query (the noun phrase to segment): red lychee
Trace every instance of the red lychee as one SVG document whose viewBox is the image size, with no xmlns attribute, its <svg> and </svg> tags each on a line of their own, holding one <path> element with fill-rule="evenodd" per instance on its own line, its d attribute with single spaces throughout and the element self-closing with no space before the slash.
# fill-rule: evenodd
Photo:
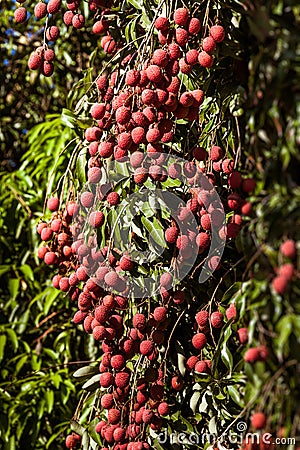
<svg viewBox="0 0 300 450">
<path fill-rule="evenodd" d="M 244 327 L 237 330 L 239 342 L 244 345 L 248 343 L 248 337 L 249 339 L 248 333 L 248 329 Z"/>
<path fill-rule="evenodd" d="M 204 38 L 202 43 L 202 47 L 203 51 L 204 51 L 210 54 L 214 52 L 216 48 L 216 43 L 214 39 L 210 36 L 205 38 Z"/>
<path fill-rule="evenodd" d="M 154 348 L 154 343 L 152 341 L 148 340 L 145 340 L 141 342 L 140 347 L 140 353 L 145 356 L 148 356 L 153 352 Z"/>
<path fill-rule="evenodd" d="M 57 211 L 59 207 L 59 199 L 56 197 L 50 197 L 47 202 L 47 206 L 50 211 L 53 212 Z"/>
<path fill-rule="evenodd" d="M 35 16 L 38 20 L 45 17 L 47 14 L 47 7 L 46 3 L 40 1 L 35 5 L 34 10 L 34 14 Z"/>
<path fill-rule="evenodd" d="M 183 47 L 187 44 L 189 37 L 189 33 L 183 28 L 177 28 L 175 31 L 175 38 L 176 42 L 179 46 Z"/>
<path fill-rule="evenodd" d="M 172 288 L 173 282 L 173 277 L 170 273 L 166 272 L 162 274 L 160 278 L 160 285 L 166 289 L 168 290 Z"/>
<path fill-rule="evenodd" d="M 213 66 L 214 61 L 213 57 L 208 53 L 204 51 L 201 51 L 199 54 L 198 61 L 201 66 L 205 68 L 209 68 Z"/>
<path fill-rule="evenodd" d="M 155 21 L 154 25 L 157 30 L 162 31 L 168 31 L 169 27 L 169 19 L 165 17 L 159 16 Z"/>
<path fill-rule="evenodd" d="M 179 8 L 175 10 L 174 15 L 174 21 L 176 25 L 182 26 L 186 25 L 187 22 L 189 18 L 189 10 L 186 8 Z"/>
<path fill-rule="evenodd" d="M 212 327 L 217 328 L 221 328 L 223 325 L 223 314 L 221 312 L 217 311 L 215 312 L 213 312 L 210 317 L 210 320 Z"/>
<path fill-rule="evenodd" d="M 119 204 L 120 202 L 120 196 L 117 192 L 113 191 L 114 192 L 110 192 L 107 196 L 107 200 L 108 202 L 111 206 L 115 206 Z"/>
<path fill-rule="evenodd" d="M 204 310 L 202 310 L 198 312 L 195 317 L 197 324 L 202 327 L 207 325 L 209 321 L 209 315 L 208 311 Z"/>
<path fill-rule="evenodd" d="M 107 388 L 113 385 L 114 383 L 114 377 L 112 373 L 108 372 L 105 372 L 100 375 L 100 386 L 104 388 Z"/>
<path fill-rule="evenodd" d="M 210 32 L 210 36 L 218 43 L 222 42 L 224 40 L 225 36 L 225 31 L 222 25 L 215 25 L 211 27 Z"/>
<path fill-rule="evenodd" d="M 17 23 L 24 23 L 27 19 L 27 12 L 26 8 L 22 7 L 18 7 L 14 12 L 14 18 Z"/>
<path fill-rule="evenodd" d="M 149 66 L 148 67 L 146 70 L 146 74 L 149 80 L 154 83 L 159 83 L 161 80 L 163 75 L 161 69 L 158 65 L 153 64 Z"/>
<path fill-rule="evenodd" d="M 204 348 L 207 342 L 207 339 L 204 333 L 198 333 L 194 335 L 192 339 L 192 344 L 195 349 L 200 351 L 201 350 Z"/>
<path fill-rule="evenodd" d="M 260 360 L 259 350 L 258 349 L 253 347 L 254 348 L 249 348 L 246 352 L 244 356 L 244 360 L 252 364 L 255 362 Z"/>
<path fill-rule="evenodd" d="M 171 243 L 169 244 L 173 244 L 176 242 L 179 232 L 177 228 L 178 227 L 170 227 L 165 230 L 165 236 L 166 242 Z"/>
<path fill-rule="evenodd" d="M 134 262 L 129 256 L 125 255 L 123 255 L 120 259 L 119 264 L 120 268 L 125 271 L 130 271 L 132 270 L 134 266 Z"/>
<path fill-rule="evenodd" d="M 265 414 L 261 412 L 257 412 L 253 414 L 251 418 L 251 423 L 254 428 L 254 429 L 259 430 L 263 429 L 265 427 L 267 418 Z"/>
<path fill-rule="evenodd" d="M 288 258 L 293 259 L 296 257 L 297 253 L 297 249 L 294 240 L 289 239 L 282 243 L 280 247 L 280 251 L 282 254 L 284 256 Z"/>
<path fill-rule="evenodd" d="M 162 322 L 166 319 L 167 313 L 167 309 L 164 307 L 156 307 L 153 312 L 153 316 L 156 321 L 158 322 Z"/>
<path fill-rule="evenodd" d="M 287 289 L 288 285 L 288 279 L 285 277 L 281 275 L 277 276 L 272 280 L 272 286 L 276 293 L 280 294 L 280 295 L 284 294 Z"/>
<path fill-rule="evenodd" d="M 194 17 L 193 18 L 192 17 L 188 23 L 188 31 L 191 35 L 195 35 L 199 33 L 201 29 L 201 23 L 199 19 Z"/>
<path fill-rule="evenodd" d="M 49 1 L 47 5 L 47 10 L 49 14 L 55 14 L 60 10 L 61 2 L 60 0 L 49 0 Z"/>
</svg>

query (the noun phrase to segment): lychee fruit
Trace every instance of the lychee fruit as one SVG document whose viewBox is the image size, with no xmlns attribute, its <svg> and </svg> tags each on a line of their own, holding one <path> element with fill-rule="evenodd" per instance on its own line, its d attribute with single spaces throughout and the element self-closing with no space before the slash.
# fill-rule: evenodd
<svg viewBox="0 0 300 450">
<path fill-rule="evenodd" d="M 61 2 L 60 0 L 49 0 L 49 1 L 47 5 L 47 10 L 49 14 L 55 14 L 60 10 Z"/>
<path fill-rule="evenodd" d="M 168 31 L 169 27 L 169 19 L 165 17 L 159 16 L 155 21 L 154 25 L 157 30 L 165 32 L 166 31 Z"/>
<path fill-rule="evenodd" d="M 232 319 L 236 319 L 237 315 L 237 313 L 236 309 L 235 304 L 231 304 L 226 310 L 225 312 L 226 316 L 226 317 L 228 320 Z"/>
<path fill-rule="evenodd" d="M 272 281 L 272 286 L 275 292 L 281 295 L 284 294 L 287 289 L 288 285 L 288 279 L 285 277 L 281 275 L 277 275 Z"/>
<path fill-rule="evenodd" d="M 204 333 L 198 333 L 194 335 L 192 339 L 192 344 L 195 349 L 200 351 L 201 350 L 204 348 L 207 342 L 207 339 Z"/>
<path fill-rule="evenodd" d="M 168 290 L 172 288 L 173 282 L 173 277 L 170 273 L 166 272 L 162 274 L 160 278 L 160 283 L 161 287 L 163 287 Z"/>
<path fill-rule="evenodd" d="M 154 83 L 159 83 L 161 80 L 163 75 L 161 69 L 158 65 L 153 64 L 149 66 L 148 67 L 146 70 L 146 74 L 149 80 Z"/>
<path fill-rule="evenodd" d="M 145 356 L 148 356 L 153 352 L 154 348 L 154 343 L 150 340 L 145 340 L 141 342 L 140 347 L 140 353 Z"/>
<path fill-rule="evenodd" d="M 107 388 L 113 385 L 114 383 L 114 377 L 112 373 L 108 372 L 105 372 L 100 375 L 100 386 L 104 388 Z"/>
<path fill-rule="evenodd" d="M 46 3 L 40 1 L 35 5 L 34 10 L 34 14 L 35 16 L 38 20 L 45 17 L 47 14 L 47 7 Z"/>
<path fill-rule="evenodd" d="M 199 19 L 194 17 L 193 18 L 192 17 L 188 23 L 188 30 L 189 34 L 194 35 L 198 34 L 200 32 L 201 28 L 201 23 Z"/>
<path fill-rule="evenodd" d="M 25 7 L 18 7 L 14 12 L 14 18 L 17 23 L 24 23 L 27 19 L 27 11 Z"/>
<path fill-rule="evenodd" d="M 210 36 L 205 38 L 204 38 L 202 43 L 202 47 L 203 51 L 204 51 L 210 54 L 214 52 L 216 48 L 216 43 L 214 39 Z"/>
<path fill-rule="evenodd" d="M 153 316 L 156 322 L 162 322 L 166 319 L 167 313 L 167 309 L 164 307 L 156 307 L 153 312 Z"/>
<path fill-rule="evenodd" d="M 288 258 L 293 259 L 296 257 L 297 253 L 297 249 L 294 240 L 289 239 L 282 243 L 280 247 L 280 251 L 282 254 L 284 256 Z"/>
<path fill-rule="evenodd" d="M 204 310 L 201 310 L 196 314 L 195 319 L 198 325 L 203 327 L 207 325 L 209 321 L 209 315 L 208 311 Z"/>
<path fill-rule="evenodd" d="M 244 327 L 242 328 L 240 328 L 237 330 L 239 342 L 244 345 L 248 343 L 249 336 L 248 335 L 248 329 Z"/>
<path fill-rule="evenodd" d="M 254 429 L 259 430 L 263 429 L 265 427 L 267 418 L 265 414 L 261 412 L 257 412 L 253 414 L 251 418 L 251 423 Z"/>
<path fill-rule="evenodd" d="M 215 42 L 219 43 L 223 41 L 225 37 L 225 31 L 222 25 L 215 25 L 211 27 L 210 31 L 210 35 L 214 40 Z"/>
<path fill-rule="evenodd" d="M 189 37 L 189 33 L 183 28 L 177 28 L 175 31 L 175 38 L 176 42 L 179 46 L 183 47 L 187 44 Z"/>
<path fill-rule="evenodd" d="M 179 8 L 175 10 L 174 15 L 174 21 L 176 25 L 182 26 L 186 25 L 187 22 L 189 18 L 189 10 L 186 8 Z"/>
<path fill-rule="evenodd" d="M 259 351 L 258 349 L 253 347 L 254 348 L 249 348 L 246 352 L 244 356 L 244 360 L 249 363 L 252 364 L 255 362 L 260 360 L 260 356 Z"/>
<path fill-rule="evenodd" d="M 53 212 L 57 211 L 59 208 L 59 199 L 56 197 L 50 197 L 47 202 L 47 206 L 50 211 Z"/>
<path fill-rule="evenodd" d="M 119 204 L 120 202 L 120 196 L 117 192 L 113 191 L 114 192 L 110 192 L 107 196 L 107 200 L 110 205 L 111 206 L 115 206 Z"/>
<path fill-rule="evenodd" d="M 221 312 L 217 311 L 211 314 L 210 319 L 211 325 L 215 328 L 221 328 L 223 325 L 223 314 Z"/>
<path fill-rule="evenodd" d="M 209 68 L 213 66 L 214 61 L 213 57 L 208 53 L 204 51 L 201 51 L 199 54 L 198 61 L 201 66 L 205 68 Z"/>
<path fill-rule="evenodd" d="M 132 270 L 134 266 L 134 262 L 129 256 L 125 255 L 123 255 L 120 259 L 119 264 L 120 268 L 125 271 L 130 271 Z"/>
</svg>

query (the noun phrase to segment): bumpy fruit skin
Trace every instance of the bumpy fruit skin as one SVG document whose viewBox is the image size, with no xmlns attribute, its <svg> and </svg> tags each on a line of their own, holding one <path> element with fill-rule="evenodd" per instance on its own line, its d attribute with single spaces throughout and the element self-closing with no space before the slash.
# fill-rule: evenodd
<svg viewBox="0 0 300 450">
<path fill-rule="evenodd" d="M 157 30 L 162 31 L 168 31 L 169 27 L 169 19 L 165 17 L 158 17 L 155 21 L 154 25 Z"/>
<path fill-rule="evenodd" d="M 94 211 L 90 214 L 89 218 L 89 222 L 94 228 L 98 228 L 102 226 L 104 224 L 105 218 L 104 214 L 100 211 Z"/>
<path fill-rule="evenodd" d="M 47 7 L 46 3 L 42 2 L 39 2 L 35 5 L 34 10 L 34 14 L 35 16 L 38 20 L 45 17 L 47 14 Z"/>
<path fill-rule="evenodd" d="M 61 4 L 60 0 L 49 0 L 49 1 L 47 5 L 47 10 L 49 14 L 55 14 L 59 11 Z"/>
<path fill-rule="evenodd" d="M 166 318 L 167 313 L 167 309 L 164 307 L 156 307 L 153 312 L 153 316 L 156 321 L 159 322 L 163 322 Z"/>
<path fill-rule="evenodd" d="M 199 351 L 203 349 L 205 346 L 207 342 L 207 339 L 204 333 L 197 333 L 197 334 L 193 336 L 192 340 L 192 344 L 195 349 Z"/>
<path fill-rule="evenodd" d="M 164 288 L 168 290 L 171 289 L 171 288 L 173 284 L 173 278 L 171 274 L 169 273 L 165 273 L 161 275 L 160 280 L 160 285 Z"/>
<path fill-rule="evenodd" d="M 263 429 L 265 427 L 266 423 L 266 419 L 267 419 L 265 414 L 261 412 L 257 412 L 253 414 L 251 419 L 251 423 L 254 428 L 254 429 L 259 430 Z"/>
<path fill-rule="evenodd" d="M 182 26 L 186 25 L 187 22 L 189 17 L 189 12 L 187 8 L 178 8 L 174 13 L 174 21 L 176 25 Z"/>
<path fill-rule="evenodd" d="M 198 34 L 200 32 L 201 28 L 201 23 L 199 19 L 197 18 L 191 18 L 188 24 L 188 30 L 189 34 L 194 35 Z"/>
<path fill-rule="evenodd" d="M 43 62 L 42 57 L 35 52 L 33 52 L 30 56 L 28 63 L 28 66 L 30 70 L 36 70 L 40 68 Z"/>
<path fill-rule="evenodd" d="M 22 7 L 18 7 L 14 12 L 14 18 L 17 23 L 24 23 L 27 19 L 27 12 L 26 8 Z"/>
<path fill-rule="evenodd" d="M 59 38 L 60 34 L 60 31 L 58 27 L 56 26 L 51 26 L 47 28 L 46 33 L 46 39 L 49 41 L 55 41 Z"/>
<path fill-rule="evenodd" d="M 81 438 L 78 434 L 74 433 L 73 433 L 70 435 L 66 436 L 65 444 L 67 449 L 74 449 L 79 448 L 81 442 Z"/>
<path fill-rule="evenodd" d="M 122 256 L 119 262 L 119 265 L 122 270 L 126 271 L 130 271 L 132 270 L 134 266 L 134 262 L 131 260 L 129 256 L 125 255 L 123 256 Z"/>
<path fill-rule="evenodd" d="M 202 43 L 202 47 L 203 51 L 204 51 L 210 54 L 214 52 L 216 48 L 216 43 L 214 39 L 210 36 L 205 38 L 204 39 Z"/>
<path fill-rule="evenodd" d="M 154 348 L 154 343 L 152 341 L 148 340 L 145 340 L 141 342 L 140 347 L 140 353 L 144 356 L 148 356 L 153 352 Z"/>
<path fill-rule="evenodd" d="M 214 145 L 216 146 L 212 146 L 210 150 L 210 159 L 215 162 L 220 160 L 224 155 L 224 152 L 222 148 L 218 146 Z"/>
<path fill-rule="evenodd" d="M 221 328 L 223 325 L 223 314 L 221 312 L 217 311 L 215 312 L 213 312 L 210 317 L 211 325 L 215 328 Z"/>
<path fill-rule="evenodd" d="M 112 192 L 107 195 L 107 199 L 108 203 L 112 206 L 115 206 L 119 204 L 120 202 L 120 195 L 116 192 Z"/>
<path fill-rule="evenodd" d="M 202 310 L 203 311 L 199 311 L 196 315 L 195 318 L 198 325 L 203 327 L 204 326 L 208 325 L 209 321 L 209 315 L 208 311 Z"/>
<path fill-rule="evenodd" d="M 210 36 L 218 43 L 222 42 L 224 40 L 225 36 L 225 32 L 224 28 L 220 25 L 215 25 L 211 27 L 210 32 Z"/>
<path fill-rule="evenodd" d="M 282 243 L 280 247 L 280 251 L 282 254 L 284 256 L 288 258 L 293 259 L 295 258 L 297 254 L 297 250 L 295 242 L 293 240 L 289 239 Z"/>
<path fill-rule="evenodd" d="M 201 66 L 205 68 L 209 68 L 213 66 L 214 61 L 213 57 L 208 53 L 204 51 L 201 51 L 199 54 L 198 61 Z"/>
</svg>

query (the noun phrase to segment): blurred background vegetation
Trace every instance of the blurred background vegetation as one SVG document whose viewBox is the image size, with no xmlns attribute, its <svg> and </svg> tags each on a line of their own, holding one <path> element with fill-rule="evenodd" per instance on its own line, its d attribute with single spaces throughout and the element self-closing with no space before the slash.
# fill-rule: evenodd
<svg viewBox="0 0 300 450">
<path fill-rule="evenodd" d="M 38 46 L 42 28 L 37 22 L 31 22 L 31 27 L 13 24 L 14 1 L 3 1 L 0 12 L 1 44 L 0 77 L 0 151 L 1 155 L 0 212 L 0 274 L 1 278 L 0 359 L 0 445 L 4 450 L 23 449 L 63 449 L 56 438 L 61 434 L 62 440 L 79 398 L 79 387 L 70 375 L 80 365 L 71 363 L 87 357 L 93 361 L 95 348 L 71 322 L 72 313 L 69 299 L 51 287 L 51 271 L 39 263 L 36 252 L 39 241 L 35 226 L 43 213 L 45 194 L 52 191 L 64 174 L 76 142 L 76 134 L 64 109 L 72 110 L 77 96 L 72 88 L 79 87 L 83 75 L 87 78 L 91 71 L 91 61 L 97 48 L 97 39 L 87 31 L 70 32 L 65 29 L 56 47 L 57 57 L 54 76 L 48 79 L 27 70 L 27 59 L 33 47 Z M 248 391 L 262 389 L 268 377 L 275 373 L 278 360 L 287 362 L 294 358 L 300 362 L 297 353 L 300 337 L 299 313 L 299 279 L 283 304 L 269 292 L 267 285 L 278 262 L 277 257 L 280 241 L 285 237 L 299 238 L 300 131 L 299 126 L 300 91 L 300 62 L 299 58 L 300 28 L 300 7 L 297 0 L 231 2 L 219 2 L 223 8 L 233 8 L 242 16 L 235 38 L 239 40 L 242 51 L 240 60 L 236 62 L 237 84 L 241 86 L 240 111 L 237 118 L 247 158 L 246 171 L 259 180 L 256 191 L 252 198 L 256 211 L 255 218 L 250 220 L 237 242 L 238 249 L 250 260 L 253 256 L 253 243 L 258 251 L 245 277 L 252 278 L 246 294 L 251 330 L 260 325 L 261 334 L 267 339 L 270 333 L 275 333 L 273 367 L 248 368 L 249 386 Z M 297 368 L 288 366 L 287 372 L 280 374 L 280 382 L 271 402 L 272 406 L 277 395 L 285 398 L 280 408 L 294 413 L 298 407 L 295 403 L 299 386 Z M 273 421 L 279 424 L 281 411 L 277 410 Z M 263 400 L 269 399 L 274 386 L 270 386 Z M 257 379 L 254 371 L 266 372 Z M 294 425 L 291 421 L 287 426 L 292 431 Z M 99 61 L 104 57 L 99 50 Z M 295 390 L 290 396 L 290 386 Z"/>
</svg>

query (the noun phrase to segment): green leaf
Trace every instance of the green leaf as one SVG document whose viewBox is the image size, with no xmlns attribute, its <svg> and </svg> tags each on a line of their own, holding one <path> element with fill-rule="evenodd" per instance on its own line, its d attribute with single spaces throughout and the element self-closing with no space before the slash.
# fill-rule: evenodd
<svg viewBox="0 0 300 450">
<path fill-rule="evenodd" d="M 101 374 L 99 374 L 92 376 L 82 387 L 82 389 L 90 391 L 93 391 L 100 387 L 100 385 L 99 383 Z"/>
<path fill-rule="evenodd" d="M 61 121 L 68 127 L 70 128 L 74 128 L 76 124 L 76 118 L 75 114 L 71 111 L 65 108 L 62 111 L 61 117 Z"/>
<path fill-rule="evenodd" d="M 19 267 L 19 268 L 22 273 L 31 281 L 35 280 L 34 279 L 34 275 L 32 269 L 28 264 L 25 264 Z"/>
<path fill-rule="evenodd" d="M 83 436 L 84 432 L 85 432 L 85 428 L 76 421 L 75 420 L 71 420 L 70 423 L 71 430 L 78 434 L 78 435 Z"/>
<path fill-rule="evenodd" d="M 4 356 L 5 347 L 7 339 L 7 336 L 3 334 L 1 334 L 0 337 L 0 362 L 1 362 Z"/>
<path fill-rule="evenodd" d="M 144 216 L 143 215 L 141 219 L 142 223 L 149 233 L 150 237 L 158 246 L 162 248 L 166 248 L 167 247 L 166 242 L 164 238 L 164 232 L 162 227 L 155 217 L 153 223 L 148 219 Z"/>
<path fill-rule="evenodd" d="M 97 374 L 97 372 L 99 372 L 98 368 L 93 366 L 85 366 L 80 368 L 73 373 L 73 377 L 78 378 L 82 378 L 90 376 Z"/>
</svg>

